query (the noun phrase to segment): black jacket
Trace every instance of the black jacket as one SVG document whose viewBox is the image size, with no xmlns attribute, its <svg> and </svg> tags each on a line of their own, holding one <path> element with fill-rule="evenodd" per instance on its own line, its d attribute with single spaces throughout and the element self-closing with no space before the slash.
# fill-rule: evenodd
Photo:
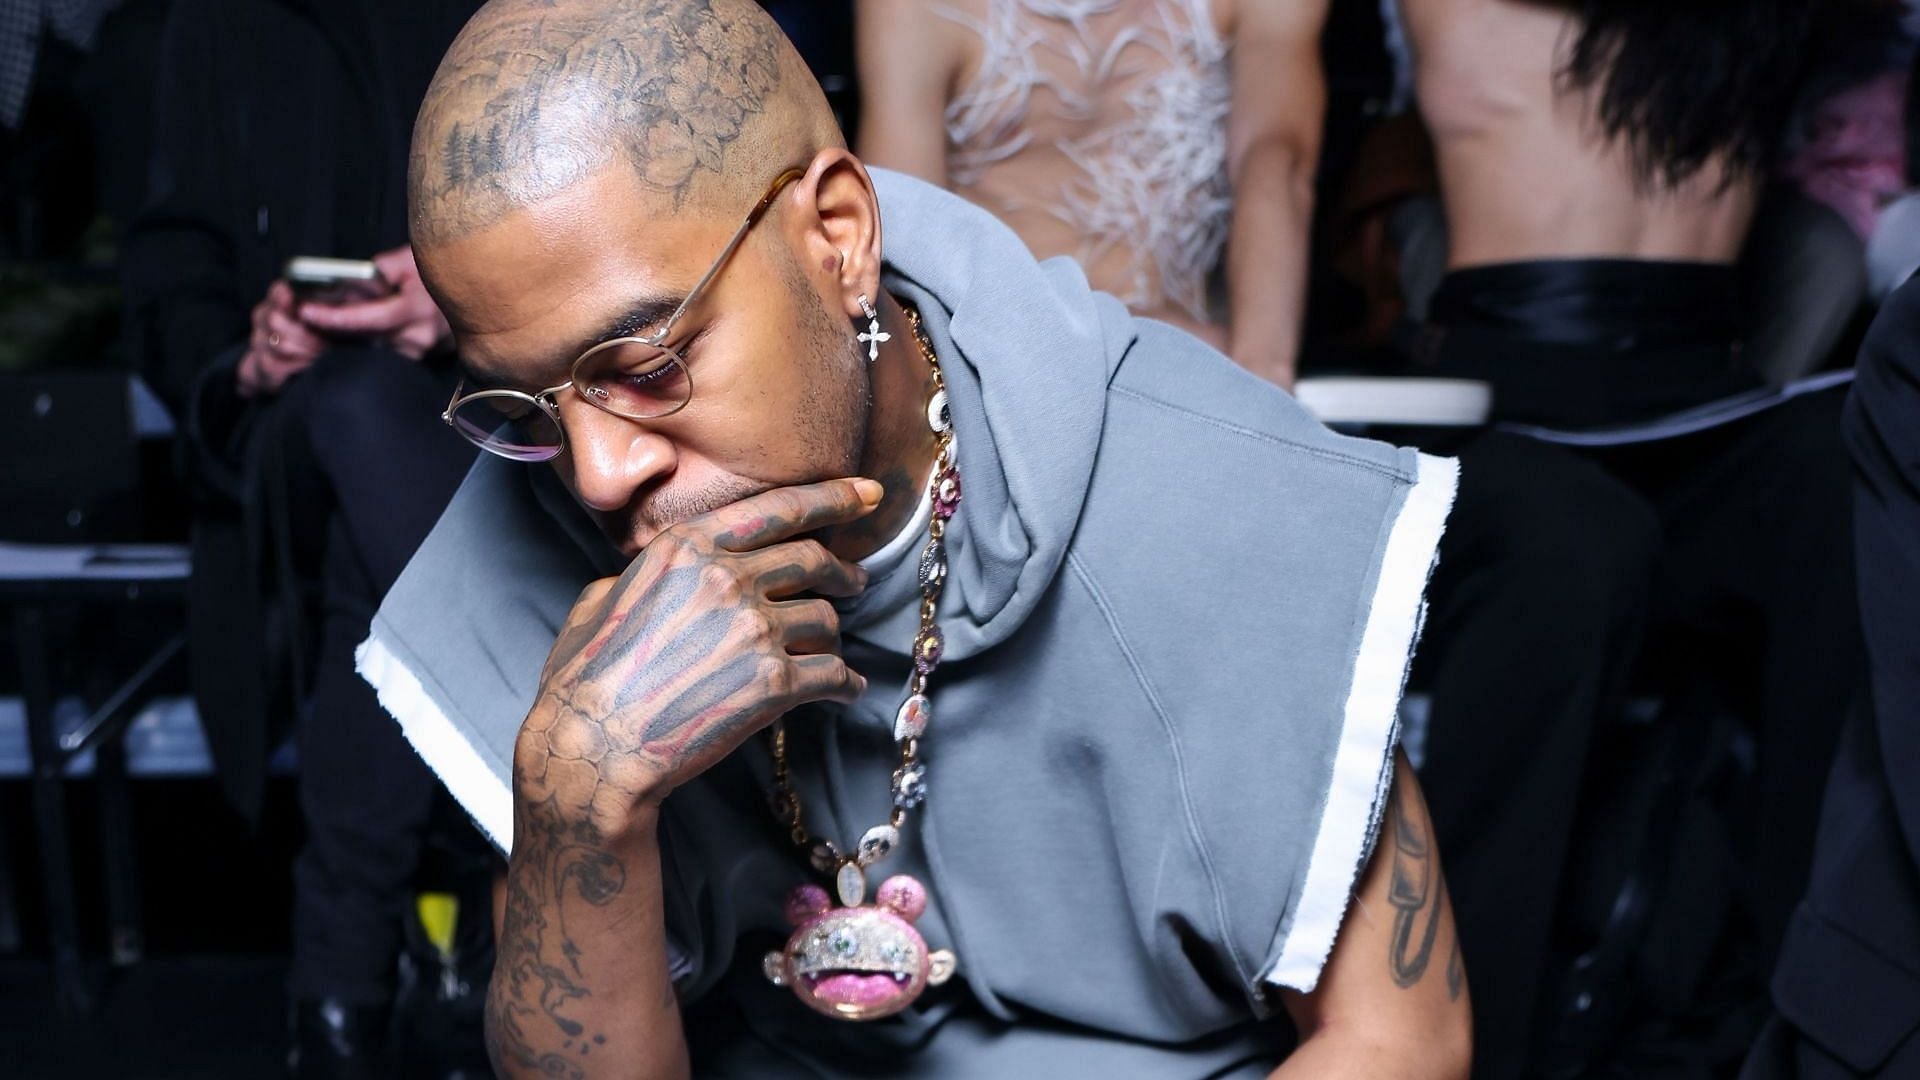
<svg viewBox="0 0 1920 1080">
<path fill-rule="evenodd" d="M 189 612 L 196 697 L 227 792 L 249 817 L 258 811 L 267 753 L 297 694 L 300 615 L 286 581 L 286 560 L 272 557 L 261 457 L 273 445 L 274 401 L 243 401 L 235 391 L 234 370 L 246 344 L 251 310 L 293 255 L 364 257 L 405 243 L 405 174 L 412 121 L 434 67 L 478 0 L 178 0 L 169 18 L 161 46 L 148 203 L 127 230 L 122 265 L 133 342 L 140 368 L 182 427 L 185 465 L 195 494 L 195 574 Z"/>
<path fill-rule="evenodd" d="M 1855 465 L 1855 535 L 1862 617 L 1870 664 L 1872 706 L 1850 725 L 1829 779 L 1809 890 L 1789 929 L 1772 985 L 1775 1005 L 1794 1036 L 1778 1045 L 1761 1044 L 1748 1068 L 1748 1077 L 1920 1076 L 1920 279 L 1897 291 L 1885 304 L 1866 340 L 1845 418 L 1845 432 Z"/>
</svg>

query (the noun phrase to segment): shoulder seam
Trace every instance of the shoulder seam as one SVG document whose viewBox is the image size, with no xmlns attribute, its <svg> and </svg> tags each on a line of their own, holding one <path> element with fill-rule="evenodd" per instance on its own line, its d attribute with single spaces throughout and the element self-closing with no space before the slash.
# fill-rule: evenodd
<svg viewBox="0 0 1920 1080">
<path fill-rule="evenodd" d="M 1171 755 L 1187 831 L 1212 895 L 1220 940 L 1226 949 L 1243 984 L 1252 983 L 1251 971 L 1232 932 L 1224 890 L 1214 867 L 1212 856 L 1193 804 L 1178 734 L 1156 690 L 1146 674 L 1120 626 L 1115 611 L 1077 551 L 1068 550 L 1066 563 L 1092 600 L 1139 689 L 1165 732 Z"/>
<path fill-rule="evenodd" d="M 1262 442 L 1284 447 L 1327 460 L 1360 468 L 1400 482 L 1411 483 L 1415 479 L 1399 471 L 1367 459 L 1244 427 L 1129 388 L 1110 384 L 1110 392 L 1175 414 L 1190 420 Z"/>
</svg>

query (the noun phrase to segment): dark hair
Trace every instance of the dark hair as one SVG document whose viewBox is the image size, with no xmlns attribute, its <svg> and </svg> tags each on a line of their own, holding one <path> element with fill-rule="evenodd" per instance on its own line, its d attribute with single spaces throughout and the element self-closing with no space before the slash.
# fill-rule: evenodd
<svg viewBox="0 0 1920 1080">
<path fill-rule="evenodd" d="M 1564 86 L 1597 94 L 1597 116 L 1607 135 L 1627 142 L 1638 177 L 1647 184 L 1679 185 L 1721 156 L 1735 174 L 1756 174 L 1770 162 L 1790 116 L 1810 45 L 1815 0 L 1566 0 L 1583 18 L 1558 76 Z"/>
</svg>

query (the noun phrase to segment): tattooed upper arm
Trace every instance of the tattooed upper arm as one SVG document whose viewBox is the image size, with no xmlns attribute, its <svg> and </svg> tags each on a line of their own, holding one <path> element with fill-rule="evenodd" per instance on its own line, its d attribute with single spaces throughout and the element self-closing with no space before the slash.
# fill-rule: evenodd
<svg viewBox="0 0 1920 1080">
<path fill-rule="evenodd" d="M 1391 879 L 1388 898 L 1395 915 L 1387 960 L 1395 984 L 1403 989 L 1414 987 L 1425 977 L 1436 945 L 1448 892 L 1440 878 L 1431 822 L 1423 803 L 1416 804 L 1407 794 L 1407 784 L 1396 782 L 1393 787 L 1391 809 L 1382 829 L 1390 845 Z M 1458 991 L 1451 976 L 1458 963 L 1458 940 L 1449 943 L 1449 994 L 1457 999 Z"/>
<path fill-rule="evenodd" d="M 1403 755 L 1396 755 L 1396 772 L 1381 830 L 1314 993 L 1283 996 L 1304 1039 L 1361 1030 L 1371 1044 L 1429 1054 L 1428 1064 L 1446 1075 L 1470 1042 L 1466 975 L 1432 821 L 1417 781 Z"/>
</svg>

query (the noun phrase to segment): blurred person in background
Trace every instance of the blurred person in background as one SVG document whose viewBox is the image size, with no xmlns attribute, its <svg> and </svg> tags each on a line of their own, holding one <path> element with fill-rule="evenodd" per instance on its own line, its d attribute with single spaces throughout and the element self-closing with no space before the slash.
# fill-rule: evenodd
<svg viewBox="0 0 1920 1080">
<path fill-rule="evenodd" d="M 1293 383 L 1305 304 L 1310 218 L 1327 94 L 1319 47 L 1329 0 L 1278 3 L 1233 0 L 859 0 L 856 39 L 864 101 L 857 145 L 864 159 L 947 187 L 1000 216 L 1040 259 L 1063 255 L 1078 259 L 1094 288 L 1113 293 L 1137 313 L 1188 329 L 1251 371 L 1287 388 Z M 1214 284 L 1224 269 L 1224 297 Z"/>
<path fill-rule="evenodd" d="M 1486 431 L 1462 443 L 1462 508 L 1437 572 L 1425 664 L 1435 680 L 1426 765 L 1438 833 L 1453 859 L 1464 946 L 1491 984 L 1475 1002 L 1479 1076 L 1523 1076 L 1544 995 L 1549 938 L 1595 721 L 1619 715 L 1625 691 L 1639 685 L 1667 699 L 1668 715 L 1697 725 L 1728 713 L 1747 726 L 1757 751 L 1752 809 L 1735 809 L 1739 891 L 1764 965 L 1804 884 L 1822 778 L 1859 670 L 1837 390 L 1776 402 L 1725 423 L 1660 426 L 1676 413 L 1762 390 L 1740 344 L 1750 330 L 1733 271 L 1798 85 L 1814 15 L 1807 0 L 1732 0 L 1656 8 L 1608 1 L 1402 0 L 1420 108 L 1434 142 L 1448 233 L 1448 265 L 1414 349 L 1413 373 L 1479 379 L 1493 387 L 1493 419 L 1526 432 Z M 1480 601 L 1516 541 L 1548 520 L 1471 513 L 1473 500 L 1551 497 L 1580 561 L 1541 548 L 1530 600 L 1605 629 L 1581 643 L 1523 635 Z M 1718 913 L 1706 913 L 1668 967 L 1681 980 L 1719 941 Z M 1631 683 L 1645 616 L 1652 663 Z M 1565 692 L 1571 665 L 1587 665 L 1579 695 Z"/>
<path fill-rule="evenodd" d="M 369 617 L 471 464 L 473 450 L 436 421 L 455 380 L 447 324 L 421 285 L 407 241 L 404 170 L 413 117 L 443 50 L 478 4 L 473 0 L 385 3 L 378 0 L 179 0 L 165 31 L 150 202 L 130 231 L 123 265 L 135 341 L 146 376 L 183 426 L 198 494 L 190 616 L 196 697 L 229 791 L 256 807 L 273 724 L 297 711 L 302 808 L 308 839 L 296 862 L 291 974 L 295 1072 L 302 1076 L 384 1076 L 397 960 L 438 789 L 353 668 L 353 648 L 366 636 Z M 362 299 L 303 297 L 281 275 L 293 256 L 372 258 L 384 284 Z M 456 820 L 450 834 L 485 853 L 469 825 Z M 477 1014 L 468 1041 L 478 1051 Z"/>
<path fill-rule="evenodd" d="M 0 371 L 115 367 L 125 363 L 119 339 L 122 306 L 114 266 L 120 233 L 142 200 L 148 155 L 156 37 L 171 0 L 43 0 L 0 5 L 0 206 L 7 209 L 0 217 Z"/>
<path fill-rule="evenodd" d="M 1864 343 L 1842 425 L 1853 463 L 1854 539 L 1869 691 L 1848 724 L 1828 780 L 1808 891 L 1790 922 L 1770 990 L 1775 1013 L 1746 1062 L 1743 1080 L 1840 1080 L 1920 1076 L 1920 922 L 1920 285 L 1910 264 L 1899 274 Z M 1904 167 L 1910 177 L 1920 161 L 1920 118 L 1914 114 L 1914 86 L 1908 86 Z M 1893 204 L 1875 227 L 1883 232 L 1902 203 Z M 1920 237 L 1909 234 L 1905 241 L 1911 251 Z"/>
<path fill-rule="evenodd" d="M 1855 545 L 1871 692 L 1847 728 L 1828 783 L 1809 890 L 1789 926 L 1771 988 L 1776 1012 L 1747 1062 L 1743 1080 L 1839 1080 L 1920 1076 L 1920 920 L 1920 282 L 1909 281 L 1884 304 L 1867 338 L 1845 417 L 1845 433 L 1854 463 Z"/>
<path fill-rule="evenodd" d="M 1890 287 L 1874 285 L 1868 254 L 1885 207 L 1907 188 L 1904 121 L 1907 71 L 1914 49 L 1894 10 L 1879 4 L 1841 4 L 1822 11 L 1820 37 L 1769 188 L 1756 214 L 1741 257 L 1753 304 L 1746 354 L 1755 370 L 1780 387 L 1827 366 L 1850 366 L 1858 347 L 1865 307 L 1883 300 Z"/>
<path fill-rule="evenodd" d="M 1905 282 L 1920 266 L 1920 50 L 1916 50 L 1914 62 L 1908 71 L 1902 130 L 1906 169 L 1905 181 L 1901 192 L 1882 208 L 1867 246 L 1867 272 L 1869 293 L 1876 298 L 1884 297 Z"/>
</svg>

